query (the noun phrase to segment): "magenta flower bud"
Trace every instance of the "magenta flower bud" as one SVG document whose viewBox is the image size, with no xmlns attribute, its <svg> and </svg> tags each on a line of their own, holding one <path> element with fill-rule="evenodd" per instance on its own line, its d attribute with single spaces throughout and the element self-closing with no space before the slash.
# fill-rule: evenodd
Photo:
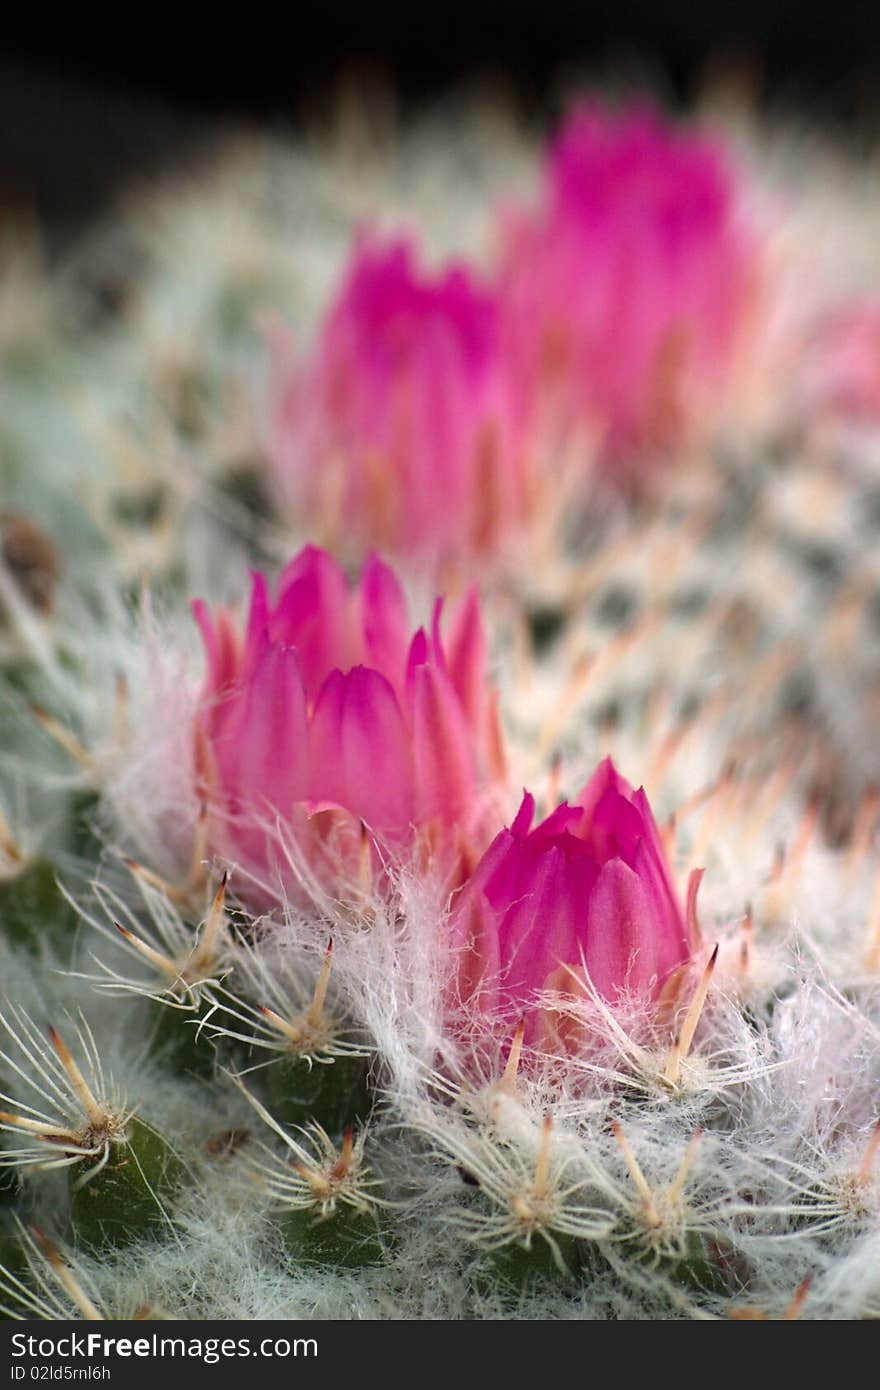
<svg viewBox="0 0 880 1390">
<path fill-rule="evenodd" d="M 680 441 L 706 399 L 717 399 L 731 368 L 756 285 L 756 239 L 743 222 L 739 185 L 724 147 L 717 138 L 677 130 L 649 109 L 634 108 L 615 114 L 589 102 L 574 109 L 548 151 L 543 202 L 535 214 L 510 209 L 503 230 L 501 292 L 507 342 L 520 387 L 555 431 L 584 430 L 599 437 L 601 460 L 616 473 L 631 469 L 634 458 L 663 453 Z"/>
<path fill-rule="evenodd" d="M 539 1040 L 546 1025 L 534 1003 L 539 991 L 551 989 L 582 996 L 585 970 L 596 992 L 612 1006 L 628 998 L 651 1003 L 691 953 L 686 921 L 674 889 L 659 834 L 644 790 L 634 791 L 606 758 L 573 804 L 562 804 L 533 830 L 534 798 L 526 793 L 514 824 L 498 834 L 456 899 L 451 921 L 452 943 L 457 959 L 456 994 L 489 1015 L 499 1013 L 510 1019 L 526 1017 L 526 1039 Z"/>
<path fill-rule="evenodd" d="M 412 246 L 403 239 L 384 245 L 366 235 L 356 245 L 342 287 L 327 315 L 309 360 L 293 367 L 281 346 L 276 352 L 276 378 L 270 432 L 270 450 L 283 509 L 319 529 L 330 527 L 328 541 L 360 554 L 374 547 L 414 557 L 431 567 L 454 555 L 491 552 L 524 517 L 529 496 L 519 408 L 500 349 L 500 325 L 496 300 L 463 265 L 451 265 L 434 279 L 416 268 Z"/>
<path fill-rule="evenodd" d="M 340 566 L 325 552 L 308 546 L 282 572 L 274 602 L 263 574 L 254 573 L 249 613 L 243 635 L 229 610 L 193 604 L 206 649 L 207 671 L 197 716 L 196 742 L 201 791 L 210 806 L 213 848 L 255 870 L 266 872 L 274 861 L 269 825 L 279 816 L 304 850 L 317 855 L 316 871 L 327 865 L 319 852 L 332 841 L 335 856 L 357 863 L 362 822 L 383 853 L 399 854 L 418 841 L 430 847 L 453 872 L 459 852 L 471 856 L 482 848 L 488 785 L 497 771 L 494 713 L 486 675 L 486 653 L 477 598 L 472 591 L 459 606 L 443 638 L 440 631 L 441 601 L 436 604 L 431 634 L 420 629 L 410 640 L 405 600 L 394 573 L 374 556 L 367 563 L 359 585 L 352 591 Z"/>
</svg>

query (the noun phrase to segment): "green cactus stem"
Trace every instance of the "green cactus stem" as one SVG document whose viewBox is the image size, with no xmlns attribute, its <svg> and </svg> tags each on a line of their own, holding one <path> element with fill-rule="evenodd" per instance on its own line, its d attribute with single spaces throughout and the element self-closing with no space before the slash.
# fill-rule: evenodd
<svg viewBox="0 0 880 1390">
<path fill-rule="evenodd" d="M 122 1246 L 167 1234 L 170 1224 L 168 1205 L 184 1178 L 183 1165 L 162 1135 L 138 1117 L 132 1116 L 119 1134 L 107 1139 L 106 1161 L 102 1163 L 91 1156 L 72 1165 L 69 1171 L 70 1213 L 75 1241 L 78 1246 L 93 1251 Z"/>
<path fill-rule="evenodd" d="M 369 1083 L 369 1059 L 360 1055 L 338 1055 L 320 1061 L 302 1057 L 281 1057 L 265 1070 L 265 1081 L 270 1111 L 285 1126 L 300 1126 L 311 1120 L 317 1121 L 334 1140 L 340 1140 L 347 1126 L 368 1116 L 373 1104 Z"/>
</svg>

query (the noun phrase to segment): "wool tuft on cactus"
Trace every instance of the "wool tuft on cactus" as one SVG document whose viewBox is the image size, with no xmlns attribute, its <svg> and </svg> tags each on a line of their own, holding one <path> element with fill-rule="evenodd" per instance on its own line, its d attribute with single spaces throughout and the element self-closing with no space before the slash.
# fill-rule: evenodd
<svg viewBox="0 0 880 1390">
<path fill-rule="evenodd" d="M 121 209 L 42 265 L 32 229 L 0 249 L 0 1308 L 11 1319 L 875 1319 L 880 1317 L 880 507 L 880 361 L 877 163 L 752 108 L 704 104 L 672 118 L 648 96 L 621 104 L 594 87 L 536 139 L 504 104 L 374 125 L 368 157 L 324 133 L 224 138 L 196 170 L 132 190 Z"/>
</svg>

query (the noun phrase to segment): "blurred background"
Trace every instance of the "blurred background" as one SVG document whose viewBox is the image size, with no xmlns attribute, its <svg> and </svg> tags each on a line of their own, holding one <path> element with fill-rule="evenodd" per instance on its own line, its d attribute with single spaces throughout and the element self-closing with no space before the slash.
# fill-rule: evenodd
<svg viewBox="0 0 880 1390">
<path fill-rule="evenodd" d="M 579 72 L 642 77 L 674 103 L 688 102 L 720 65 L 745 69 L 761 102 L 848 129 L 878 122 L 880 23 L 877 4 L 867 0 L 810 11 L 796 0 L 742 0 L 735 6 L 671 0 L 556 0 L 414 7 L 380 1 L 369 5 L 348 3 L 291 8 L 248 6 L 235 12 L 187 13 L 159 21 L 150 7 L 129 7 L 123 20 L 73 7 L 47 20 L 44 12 L 17 6 L 5 15 L 0 53 L 0 195 L 5 206 L 33 206 L 58 238 L 98 213 L 120 182 L 174 162 L 226 123 L 299 127 L 331 102 L 341 83 L 357 78 L 388 86 L 404 108 L 437 101 L 463 86 L 489 79 L 505 88 L 526 113 L 552 113 L 560 82 Z"/>
</svg>

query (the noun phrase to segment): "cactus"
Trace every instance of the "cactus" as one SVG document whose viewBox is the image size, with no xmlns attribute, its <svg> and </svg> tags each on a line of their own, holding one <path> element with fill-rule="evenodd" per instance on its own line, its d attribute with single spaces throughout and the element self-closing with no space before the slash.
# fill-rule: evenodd
<svg viewBox="0 0 880 1390">
<path fill-rule="evenodd" d="M 0 1020 L 0 1310 L 13 1317 L 877 1318 L 880 1314 L 880 963 L 876 548 L 880 373 L 871 176 L 836 147 L 767 135 L 756 115 L 709 137 L 702 123 L 607 111 L 595 98 L 576 110 L 543 156 L 500 119 L 457 133 L 444 116 L 425 117 L 354 168 L 345 147 L 250 137 L 191 181 L 132 196 L 121 219 L 84 236 L 64 274 L 48 275 L 29 231 L 0 260 Z M 425 257 L 403 239 L 355 236 L 363 217 L 420 228 Z M 544 191 L 511 201 L 544 159 Z"/>
</svg>

